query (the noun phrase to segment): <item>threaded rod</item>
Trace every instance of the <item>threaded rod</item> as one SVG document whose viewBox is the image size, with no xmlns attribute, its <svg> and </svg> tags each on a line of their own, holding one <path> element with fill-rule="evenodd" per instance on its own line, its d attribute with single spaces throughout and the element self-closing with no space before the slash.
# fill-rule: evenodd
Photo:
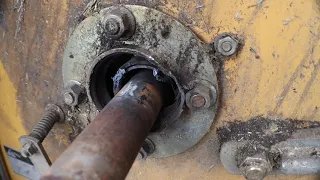
<svg viewBox="0 0 320 180">
<path fill-rule="evenodd" d="M 49 105 L 48 105 L 45 112 L 43 116 L 36 126 L 35 126 L 30 134 L 30 136 L 35 138 L 39 140 L 41 142 L 44 140 L 49 133 L 50 131 L 53 127 L 55 123 L 61 121 L 61 109 L 56 105 L 51 104 Z"/>
</svg>

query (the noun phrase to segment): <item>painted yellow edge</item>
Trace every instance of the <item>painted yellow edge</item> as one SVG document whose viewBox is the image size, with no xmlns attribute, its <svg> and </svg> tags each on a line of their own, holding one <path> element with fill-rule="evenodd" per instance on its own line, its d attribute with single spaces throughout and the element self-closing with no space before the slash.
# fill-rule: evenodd
<svg viewBox="0 0 320 180">
<path fill-rule="evenodd" d="M 2 151 L 4 153 L 3 145 L 14 149 L 19 150 L 21 147 L 18 140 L 19 136 L 26 133 L 21 121 L 19 109 L 17 105 L 17 92 L 12 83 L 1 61 L 0 62 L 0 143 Z M 14 173 L 8 160 L 6 154 L 3 154 L 8 169 L 10 177 L 14 180 L 21 180 L 26 178 Z"/>
</svg>

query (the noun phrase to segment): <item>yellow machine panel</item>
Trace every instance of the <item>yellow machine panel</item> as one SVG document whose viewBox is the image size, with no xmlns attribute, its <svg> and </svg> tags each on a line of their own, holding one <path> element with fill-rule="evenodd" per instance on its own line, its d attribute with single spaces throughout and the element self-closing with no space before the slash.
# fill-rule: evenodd
<svg viewBox="0 0 320 180">
<path fill-rule="evenodd" d="M 151 7 L 166 13 L 176 18 L 186 26 L 192 29 L 197 36 L 206 43 L 211 43 L 218 34 L 224 32 L 232 32 L 242 39 L 242 48 L 238 54 L 224 61 L 219 77 L 221 96 L 219 102 L 220 107 L 215 122 L 210 131 L 197 145 L 186 152 L 172 157 L 158 159 L 150 158 L 143 162 L 136 162 L 131 170 L 127 179 L 140 179 L 168 180 L 181 179 L 189 180 L 198 179 L 218 179 L 224 180 L 245 179 L 241 176 L 229 174 L 213 154 L 219 151 L 219 147 L 213 146 L 218 140 L 216 133 L 217 128 L 221 127 L 231 122 L 244 122 L 258 116 L 274 119 L 287 119 L 311 121 L 320 121 L 320 76 L 319 72 L 320 64 L 320 1 L 316 0 L 189 0 L 157 0 L 149 1 L 121 0 L 109 3 L 136 4 Z M 0 144 L 2 149 L 4 145 L 17 150 L 21 148 L 18 139 L 21 135 L 27 134 L 37 122 L 41 118 L 45 105 L 57 99 L 63 85 L 61 71 L 63 51 L 69 36 L 80 21 L 88 1 L 76 0 L 63 0 L 59 1 L 51 0 L 30 1 L 20 0 L 2 0 L 0 5 Z M 66 148 L 78 133 L 70 125 L 64 124 L 55 127 L 44 142 L 44 146 L 53 162 Z M 315 179 L 319 179 L 319 176 L 294 176 L 270 175 L 265 179 Z M 17 180 L 24 178 L 14 173 L 7 159 L 5 159 L 12 179 Z"/>
</svg>

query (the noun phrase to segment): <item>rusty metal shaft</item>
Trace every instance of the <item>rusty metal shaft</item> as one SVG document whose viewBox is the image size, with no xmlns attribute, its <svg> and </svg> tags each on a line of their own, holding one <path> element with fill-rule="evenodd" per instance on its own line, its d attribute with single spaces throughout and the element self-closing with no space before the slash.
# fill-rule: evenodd
<svg viewBox="0 0 320 180">
<path fill-rule="evenodd" d="M 111 101 L 106 106 L 98 115 L 83 131 L 42 177 L 43 180 L 50 179 L 92 179 L 121 180 L 125 178 L 135 159 L 144 141 L 153 125 L 162 106 L 161 83 L 155 80 L 151 72 L 144 71 L 133 77 Z"/>
</svg>

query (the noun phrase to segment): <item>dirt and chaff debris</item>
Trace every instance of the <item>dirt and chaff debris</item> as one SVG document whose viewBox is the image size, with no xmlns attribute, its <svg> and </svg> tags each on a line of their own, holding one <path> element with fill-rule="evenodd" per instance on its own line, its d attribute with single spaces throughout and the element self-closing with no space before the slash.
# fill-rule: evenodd
<svg viewBox="0 0 320 180">
<path fill-rule="evenodd" d="M 22 25 L 24 17 L 25 7 L 24 8 L 25 4 L 25 0 L 15 0 L 13 8 L 13 10 L 17 11 L 18 15 L 18 17 L 16 29 L 14 38 L 15 38 L 16 40 L 17 36 L 21 30 L 22 29 Z"/>
<path fill-rule="evenodd" d="M 304 129 L 309 128 L 320 127 L 320 122 L 308 121 L 287 119 L 285 120 L 274 120 L 262 117 L 256 117 L 246 122 L 235 122 L 223 127 L 219 128 L 217 132 L 219 136 L 220 142 L 223 143 L 229 141 L 246 141 L 255 142 L 265 147 L 270 147 L 275 144 L 279 142 L 284 141 L 291 137 L 292 133 L 299 129 Z"/>
</svg>

